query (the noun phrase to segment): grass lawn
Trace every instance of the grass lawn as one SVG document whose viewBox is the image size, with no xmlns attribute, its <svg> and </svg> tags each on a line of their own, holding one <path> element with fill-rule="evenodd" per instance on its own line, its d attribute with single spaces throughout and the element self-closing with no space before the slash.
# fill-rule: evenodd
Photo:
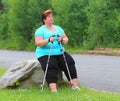
<svg viewBox="0 0 120 101">
<path fill-rule="evenodd" d="M 1 76 L 6 72 L 7 68 L 4 68 L 0 67 L 0 76 Z"/>
<path fill-rule="evenodd" d="M 40 87 L 32 87 L 28 89 L 4 89 L 0 90 L 0 101 L 120 101 L 120 94 L 116 94 L 107 92 L 103 92 L 97 91 L 90 89 L 82 87 L 81 90 L 82 91 L 75 91 L 71 89 L 69 88 L 71 87 L 62 87 L 58 88 L 58 93 L 54 94 L 56 93 L 51 93 L 48 87 L 45 87 L 43 92 L 41 94 L 41 90 Z"/>
<path fill-rule="evenodd" d="M 58 87 L 58 93 L 54 94 L 56 93 L 51 93 L 48 87 L 44 87 L 44 90 L 41 94 L 41 88 L 37 86 L 34 86 L 28 89 L 0 89 L 0 101 L 120 101 L 120 94 L 108 92 L 98 91 L 88 88 L 84 87 L 82 87 L 80 91 L 76 91 L 72 90 L 69 86 L 66 86 Z M 0 68 L 0 76 L 2 76 L 6 70 L 5 68 Z"/>
</svg>

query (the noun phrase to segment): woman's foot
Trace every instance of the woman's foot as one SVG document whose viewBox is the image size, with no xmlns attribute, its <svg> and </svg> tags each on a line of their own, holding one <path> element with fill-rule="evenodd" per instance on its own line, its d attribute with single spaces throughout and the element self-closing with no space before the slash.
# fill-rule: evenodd
<svg viewBox="0 0 120 101">
<path fill-rule="evenodd" d="M 57 93 L 56 83 L 50 83 L 49 86 L 52 93 Z"/>
<path fill-rule="evenodd" d="M 79 92 L 80 88 L 79 86 L 72 86 L 73 91 L 74 90 L 78 90 Z"/>
<path fill-rule="evenodd" d="M 72 78 L 71 86 L 72 84 L 72 89 L 75 90 L 80 90 L 80 87 L 78 85 L 78 80 L 79 79 L 75 78 L 73 80 Z"/>
<path fill-rule="evenodd" d="M 52 93 L 57 93 L 57 90 L 51 90 Z"/>
</svg>

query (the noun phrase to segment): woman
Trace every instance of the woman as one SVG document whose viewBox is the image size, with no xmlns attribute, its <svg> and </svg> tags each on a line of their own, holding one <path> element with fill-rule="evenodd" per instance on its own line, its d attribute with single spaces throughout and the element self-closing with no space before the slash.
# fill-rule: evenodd
<svg viewBox="0 0 120 101">
<path fill-rule="evenodd" d="M 53 92 L 57 92 L 57 86 L 56 84 L 58 79 L 57 76 L 57 71 L 59 67 L 65 74 L 68 80 L 70 81 L 71 78 L 71 84 L 72 88 L 76 90 L 80 90 L 79 86 L 78 85 L 77 73 L 76 72 L 75 63 L 72 57 L 66 52 L 64 52 L 64 55 L 66 59 L 67 64 L 69 69 L 69 74 L 67 68 L 67 67 L 65 63 L 63 55 L 63 51 L 60 49 L 63 48 L 64 50 L 64 45 L 66 45 L 67 44 L 69 39 L 68 38 L 61 27 L 58 26 L 53 24 L 54 22 L 52 11 L 50 8 L 42 13 L 42 19 L 43 25 L 35 31 L 35 44 L 37 45 L 36 52 L 36 56 L 42 67 L 45 73 L 46 67 L 46 66 L 48 59 L 48 58 L 50 54 L 50 59 L 48 64 L 48 68 L 46 76 L 46 80 L 49 86 L 51 91 Z"/>
</svg>

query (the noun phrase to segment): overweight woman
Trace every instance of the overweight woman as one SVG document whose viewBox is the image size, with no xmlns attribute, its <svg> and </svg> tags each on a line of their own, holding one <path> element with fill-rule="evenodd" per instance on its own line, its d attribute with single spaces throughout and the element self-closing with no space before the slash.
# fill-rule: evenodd
<svg viewBox="0 0 120 101">
<path fill-rule="evenodd" d="M 57 70 L 60 69 L 64 72 L 68 80 L 70 81 L 72 89 L 76 90 L 80 90 L 79 86 L 78 85 L 78 81 L 76 69 L 75 65 L 75 61 L 74 60 L 71 56 L 71 55 L 66 52 L 64 46 L 65 45 L 67 44 L 69 40 L 63 29 L 59 26 L 53 24 L 54 22 L 53 14 L 51 9 L 48 9 L 42 13 L 42 19 L 43 25 L 36 29 L 35 34 L 35 43 L 37 47 L 36 48 L 36 56 L 41 65 L 44 72 L 45 73 L 46 72 L 46 79 L 48 85 L 52 93 L 53 92 L 57 92 L 57 83 L 58 79 L 57 74 Z M 47 67 L 48 67 L 47 70 L 47 73 L 46 70 L 46 66 Z M 47 66 L 47 63 L 49 65 Z M 49 62 L 48 60 L 49 57 Z M 61 49 L 62 47 L 62 51 Z M 66 64 L 67 62 L 67 66 Z"/>
</svg>

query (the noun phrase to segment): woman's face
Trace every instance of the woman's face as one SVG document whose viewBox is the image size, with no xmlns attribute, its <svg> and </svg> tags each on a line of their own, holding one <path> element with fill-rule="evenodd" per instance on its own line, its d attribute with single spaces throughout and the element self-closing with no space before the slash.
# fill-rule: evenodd
<svg viewBox="0 0 120 101">
<path fill-rule="evenodd" d="M 52 13 L 49 13 L 46 17 L 45 21 L 44 19 L 45 24 L 53 24 L 54 23 L 54 19 Z"/>
</svg>

